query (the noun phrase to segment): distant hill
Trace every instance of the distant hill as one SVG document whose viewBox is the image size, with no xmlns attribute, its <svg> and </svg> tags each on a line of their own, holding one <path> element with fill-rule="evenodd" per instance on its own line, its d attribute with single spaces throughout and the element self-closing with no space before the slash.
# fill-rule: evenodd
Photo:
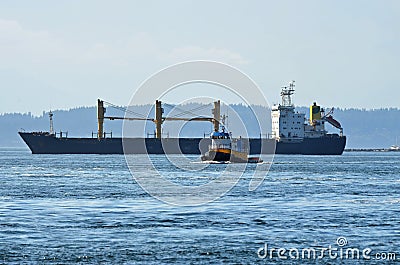
<svg viewBox="0 0 400 265">
<path fill-rule="evenodd" d="M 400 137 L 400 109 L 395 108 L 370 110 L 360 109 L 343 109 L 337 108 L 334 113 L 334 117 L 341 122 L 345 134 L 348 138 L 347 148 L 381 148 L 388 147 L 396 142 L 396 137 Z M 28 131 L 49 131 L 49 125 L 48 112 L 44 112 L 38 117 L 29 114 L 11 113 L 0 115 L 0 147 L 21 147 L 26 146 L 16 132 L 23 130 Z M 261 117 L 260 121 L 261 131 L 250 108 L 242 105 L 230 105 L 228 112 L 226 106 L 222 106 L 222 114 L 228 114 L 228 129 L 233 132 L 234 136 L 245 135 L 247 129 L 249 137 L 259 137 L 260 133 L 264 136 L 271 131 L 271 124 L 270 113 L 267 108 L 259 106 L 253 106 L 254 111 Z M 68 131 L 68 137 L 91 137 L 91 133 L 97 131 L 96 107 L 81 107 L 68 110 L 54 110 L 54 126 L 56 131 Z M 171 121 L 166 121 L 163 125 L 163 132 L 165 137 L 181 136 L 192 137 L 202 137 L 210 132 L 213 126 L 208 122 L 192 122 L 188 123 Z M 135 129 L 128 136 L 142 136 L 154 133 L 154 125 L 150 122 L 143 122 L 135 121 Z M 120 137 L 122 133 L 122 121 L 105 121 L 105 130 L 108 132 L 112 131 L 114 137 Z M 135 112 L 144 114 L 149 113 L 149 117 L 153 117 L 152 105 L 143 105 L 134 107 Z M 200 116 L 210 116 L 211 105 L 195 112 Z M 180 106 L 180 110 L 190 110 L 203 107 L 196 103 Z M 123 116 L 122 112 L 108 107 L 106 115 L 115 116 Z M 165 107 L 165 114 L 177 115 L 178 112 Z M 308 114 L 308 107 L 297 107 L 297 111 Z M 329 131 L 337 133 L 337 130 L 327 125 Z M 192 113 L 188 113 L 180 117 L 189 117 Z M 245 122 L 246 126 L 242 126 L 241 119 Z"/>
</svg>

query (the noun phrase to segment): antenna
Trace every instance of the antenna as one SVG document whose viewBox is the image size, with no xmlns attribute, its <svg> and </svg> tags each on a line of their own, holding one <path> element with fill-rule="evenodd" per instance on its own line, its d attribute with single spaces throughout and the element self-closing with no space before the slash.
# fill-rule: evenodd
<svg viewBox="0 0 400 265">
<path fill-rule="evenodd" d="M 228 129 L 229 131 L 229 124 L 228 126 L 229 118 L 228 120 L 229 116 L 229 105 L 226 105 L 226 126 Z"/>
<path fill-rule="evenodd" d="M 225 123 L 227 117 L 224 113 L 221 117 L 222 129 L 224 132 L 225 130 L 226 125 L 225 127 L 226 124 Z"/>
<path fill-rule="evenodd" d="M 54 133 L 53 118 L 53 114 L 51 110 L 50 110 L 49 114 L 50 126 L 50 135 L 53 135 Z"/>
<path fill-rule="evenodd" d="M 282 106 L 289 107 L 293 107 L 291 97 L 294 93 L 295 89 L 295 82 L 293 79 L 289 84 L 289 86 L 282 86 L 281 96 L 282 98 Z"/>
</svg>

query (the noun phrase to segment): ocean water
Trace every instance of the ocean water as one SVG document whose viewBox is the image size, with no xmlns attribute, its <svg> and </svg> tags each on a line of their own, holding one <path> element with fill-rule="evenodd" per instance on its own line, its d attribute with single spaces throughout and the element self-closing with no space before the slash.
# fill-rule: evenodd
<svg viewBox="0 0 400 265">
<path fill-rule="evenodd" d="M 118 155 L 33 155 L 25 149 L 0 149 L 0 264 L 206 264 L 391 264 L 400 262 L 400 153 L 351 152 L 340 156 L 315 156 L 277 155 L 263 183 L 254 191 L 249 191 L 250 174 L 246 171 L 235 187 L 222 197 L 205 205 L 189 207 L 175 206 L 164 203 L 147 194 L 135 181 L 128 170 L 124 156 Z M 223 170 L 224 165 L 212 164 L 204 174 L 189 172 L 183 177 L 202 183 L 209 173 Z M 181 181 L 183 176 L 177 173 L 175 167 L 164 164 L 163 169 L 172 180 Z M 345 254 L 349 248 L 359 251 L 361 258 Z M 305 249 L 315 249 L 318 255 L 307 257 Z M 148 174 L 148 170 L 144 167 L 137 170 L 135 174 Z M 278 253 L 279 247 L 287 251 Z M 364 258 L 361 251 L 367 251 Z M 161 159 L 154 155 L 153 160 Z"/>
</svg>

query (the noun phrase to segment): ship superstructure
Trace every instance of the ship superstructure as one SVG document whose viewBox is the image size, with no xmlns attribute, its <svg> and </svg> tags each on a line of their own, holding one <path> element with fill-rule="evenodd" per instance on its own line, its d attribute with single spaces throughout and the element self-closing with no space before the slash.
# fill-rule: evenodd
<svg viewBox="0 0 400 265">
<path fill-rule="evenodd" d="M 304 125 L 305 115 L 301 113 L 296 112 L 293 104 L 292 103 L 291 97 L 293 94 L 295 85 L 293 80 L 288 86 L 282 87 L 281 95 L 282 99 L 282 103 L 278 105 L 274 105 L 271 112 L 272 122 L 272 137 L 281 142 L 298 141 L 302 141 L 305 135 L 305 127 Z"/>
<path fill-rule="evenodd" d="M 325 137 L 329 134 L 325 128 L 325 122 L 329 123 L 340 130 L 340 136 L 343 136 L 343 130 L 339 122 L 334 119 L 331 114 L 333 109 L 326 115 L 323 109 L 314 102 L 310 107 L 310 117 L 307 121 L 305 114 L 303 113 L 296 112 L 292 100 L 292 96 L 295 91 L 295 81 L 291 81 L 288 86 L 282 87 L 281 95 L 282 99 L 281 104 L 273 105 L 271 114 L 272 120 L 272 137 L 279 142 L 290 143 L 301 142 L 306 138 L 318 138 Z"/>
</svg>

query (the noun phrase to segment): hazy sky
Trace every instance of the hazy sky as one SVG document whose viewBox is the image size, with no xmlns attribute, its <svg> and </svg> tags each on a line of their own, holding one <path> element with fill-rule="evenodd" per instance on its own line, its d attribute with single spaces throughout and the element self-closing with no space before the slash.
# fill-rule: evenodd
<svg viewBox="0 0 400 265">
<path fill-rule="evenodd" d="M 270 102 L 278 102 L 280 87 L 293 79 L 297 82 L 295 105 L 307 105 L 315 100 L 326 106 L 367 108 L 400 107 L 400 89 L 398 83 L 400 67 L 400 1 L 349 1 L 331 0 L 299 1 L 117 1 L 11 1 L 0 1 L 0 79 L 1 83 L 0 112 L 31 112 L 38 114 L 44 110 L 64 108 L 95 104 L 98 97 L 117 104 L 127 104 L 132 94 L 139 85 L 153 73 L 169 65 L 188 60 L 214 60 L 230 64 L 244 71 L 259 84 Z"/>
</svg>

